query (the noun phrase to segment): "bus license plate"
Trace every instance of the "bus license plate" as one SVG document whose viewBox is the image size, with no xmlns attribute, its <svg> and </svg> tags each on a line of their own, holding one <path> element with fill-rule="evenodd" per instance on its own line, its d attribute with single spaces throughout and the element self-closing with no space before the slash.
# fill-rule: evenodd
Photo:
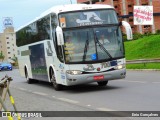
<svg viewBox="0 0 160 120">
<path fill-rule="evenodd" d="M 98 76 L 94 76 L 94 80 L 100 80 L 104 79 L 104 76 L 102 75 Z"/>
</svg>

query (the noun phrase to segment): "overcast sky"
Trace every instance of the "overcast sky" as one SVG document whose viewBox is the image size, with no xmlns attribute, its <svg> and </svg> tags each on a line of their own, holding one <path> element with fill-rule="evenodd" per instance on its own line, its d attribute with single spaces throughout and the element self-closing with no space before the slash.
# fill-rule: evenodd
<svg viewBox="0 0 160 120">
<path fill-rule="evenodd" d="M 73 4 L 77 3 L 76 0 L 4 0 L 0 0 L 0 33 L 2 32 L 4 28 L 3 21 L 4 17 L 11 17 L 13 20 L 13 24 L 15 29 L 16 29 L 21 26 L 27 23 L 36 17 L 40 15 L 40 14 L 53 6 L 58 5 L 71 4 L 71 1 L 72 1 Z"/>
</svg>

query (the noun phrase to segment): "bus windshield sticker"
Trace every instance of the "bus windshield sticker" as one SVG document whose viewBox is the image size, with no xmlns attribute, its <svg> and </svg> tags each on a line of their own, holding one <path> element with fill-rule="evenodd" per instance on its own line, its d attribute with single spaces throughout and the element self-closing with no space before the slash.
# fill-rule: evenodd
<svg viewBox="0 0 160 120">
<path fill-rule="evenodd" d="M 80 25 L 78 26 L 90 25 L 103 24 L 103 21 L 105 21 L 101 19 L 96 13 L 97 12 L 86 12 L 82 14 L 84 15 L 86 19 L 81 20 L 83 19 L 77 19 L 76 22 Z"/>
<path fill-rule="evenodd" d="M 92 60 L 96 60 L 97 59 L 97 55 L 96 54 L 92 54 L 91 57 Z"/>
<path fill-rule="evenodd" d="M 61 17 L 63 18 L 60 18 L 60 24 L 62 28 L 66 27 L 66 21 L 65 17 Z"/>
</svg>

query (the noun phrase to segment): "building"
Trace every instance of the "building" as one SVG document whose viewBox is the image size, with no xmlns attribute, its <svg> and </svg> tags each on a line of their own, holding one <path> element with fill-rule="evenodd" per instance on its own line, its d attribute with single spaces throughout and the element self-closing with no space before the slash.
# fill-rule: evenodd
<svg viewBox="0 0 160 120">
<path fill-rule="evenodd" d="M 12 27 L 7 27 L 9 28 L 5 28 L 3 32 L 4 33 L 0 33 L 0 53 L 2 50 L 4 57 L 5 55 L 4 61 L 7 61 L 12 63 L 15 61 L 10 60 L 15 56 L 17 56 L 16 41 L 16 36 L 14 30 L 14 28 Z"/>
<path fill-rule="evenodd" d="M 82 4 L 80 3 L 91 4 L 106 4 L 114 6 L 115 10 L 116 10 L 117 14 L 121 20 L 125 20 L 125 21 L 129 22 L 130 26 L 131 25 L 133 32 L 134 33 L 139 33 L 143 34 L 148 33 L 154 33 L 157 31 L 155 30 L 160 30 L 160 23 L 159 25 L 160 19 L 160 0 L 77 0 L 77 3 Z M 153 25 L 134 25 L 133 22 L 134 22 L 133 19 L 133 8 L 136 4 L 137 6 L 146 5 L 153 5 L 153 9 L 154 21 Z"/>
</svg>

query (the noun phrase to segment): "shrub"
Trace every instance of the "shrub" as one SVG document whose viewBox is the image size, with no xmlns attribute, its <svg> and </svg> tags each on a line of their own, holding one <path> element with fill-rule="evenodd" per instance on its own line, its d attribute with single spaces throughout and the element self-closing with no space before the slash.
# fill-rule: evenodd
<svg viewBox="0 0 160 120">
<path fill-rule="evenodd" d="M 134 33 L 133 36 L 133 40 L 136 40 L 143 37 L 143 35 L 139 33 Z"/>
<path fill-rule="evenodd" d="M 124 42 L 127 41 L 127 37 L 125 33 L 122 33 L 123 40 Z"/>
<path fill-rule="evenodd" d="M 156 30 L 156 34 L 160 34 L 160 30 Z"/>
</svg>

